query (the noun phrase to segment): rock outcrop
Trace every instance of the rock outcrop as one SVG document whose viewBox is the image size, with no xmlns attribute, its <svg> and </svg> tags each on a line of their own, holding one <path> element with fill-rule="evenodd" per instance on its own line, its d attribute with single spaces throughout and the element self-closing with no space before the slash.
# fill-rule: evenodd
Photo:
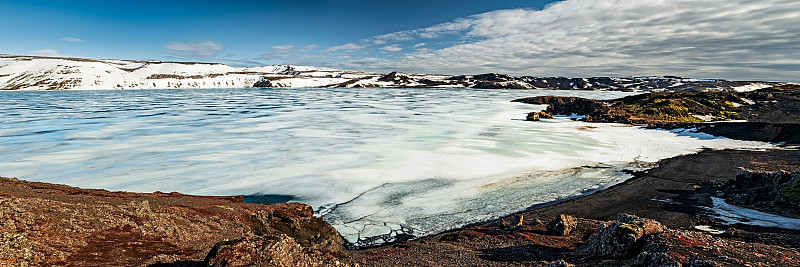
<svg viewBox="0 0 800 267">
<path fill-rule="evenodd" d="M 257 249 L 281 248 L 283 252 L 307 255 L 296 259 L 311 263 L 326 262 L 326 256 L 341 250 L 343 241 L 334 228 L 313 215 L 311 206 L 298 203 L 284 203 L 268 205 L 242 203 L 242 197 L 215 197 L 193 196 L 176 193 L 131 193 L 77 188 L 68 186 L 0 178 L 0 265 L 17 266 L 45 266 L 62 265 L 97 266 L 132 266 L 178 262 L 202 263 L 214 245 L 221 241 L 234 240 L 234 251 L 243 251 L 246 246 L 256 252 L 248 256 L 255 262 L 270 260 L 284 261 L 280 258 L 268 259 L 261 257 L 273 257 L 275 252 L 268 252 Z M 223 252 L 217 259 L 229 259 Z"/>
<path fill-rule="evenodd" d="M 721 187 L 721 195 L 739 205 L 767 212 L 779 214 L 785 216 L 796 217 L 800 218 L 800 173 L 794 173 L 786 171 L 771 172 L 753 171 L 739 168 L 736 179 L 725 183 Z"/>
<path fill-rule="evenodd" d="M 302 246 L 297 243 L 295 239 L 282 234 L 271 235 L 243 238 L 217 243 L 209 253 L 203 263 L 204 266 L 223 267 L 264 266 L 287 267 L 314 266 L 349 266 L 346 264 L 342 264 L 333 257 L 325 255 L 319 251 Z"/>
<path fill-rule="evenodd" d="M 518 99 L 511 101 L 538 105 L 547 104 L 545 112 L 556 115 L 575 115 L 586 116 L 581 120 L 589 122 L 606 122 L 646 124 L 683 123 L 748 119 L 758 123 L 769 115 L 776 119 L 766 122 L 771 125 L 784 124 L 790 124 L 784 127 L 779 127 L 779 131 L 771 136 L 790 135 L 800 127 L 794 127 L 800 118 L 800 91 L 771 89 L 762 91 L 743 93 L 715 92 L 660 92 L 636 95 L 610 100 L 599 100 L 571 97 L 541 96 Z M 781 119 L 779 115 L 786 117 L 799 119 L 791 120 Z M 776 102 L 786 109 L 774 108 Z"/>
<path fill-rule="evenodd" d="M 656 221 L 650 219 L 640 218 L 632 215 L 624 214 L 620 214 L 617 219 L 608 226 L 602 229 L 597 233 L 588 239 L 584 245 L 576 251 L 577 253 L 585 256 L 599 258 L 618 257 L 616 258 L 630 257 L 641 252 L 637 247 L 640 247 L 643 240 L 653 235 L 661 233 L 668 229 Z"/>
<path fill-rule="evenodd" d="M 550 222 L 547 226 L 548 233 L 556 235 L 565 236 L 569 235 L 576 226 L 578 221 L 572 216 L 563 214 L 558 217 Z"/>
<path fill-rule="evenodd" d="M 261 76 L 258 81 L 253 84 L 253 87 L 258 88 L 266 88 L 273 87 L 273 85 L 270 80 L 263 76 Z"/>
<path fill-rule="evenodd" d="M 377 81 L 392 82 L 400 84 L 406 84 L 411 82 L 413 80 L 407 75 L 402 73 L 396 72 L 392 72 L 388 74 L 377 79 L 379 80 Z"/>
</svg>

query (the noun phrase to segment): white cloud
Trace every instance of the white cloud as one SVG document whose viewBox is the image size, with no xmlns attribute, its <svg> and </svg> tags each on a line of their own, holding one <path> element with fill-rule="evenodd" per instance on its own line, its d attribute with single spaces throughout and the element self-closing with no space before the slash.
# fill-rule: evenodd
<svg viewBox="0 0 800 267">
<path fill-rule="evenodd" d="M 331 51 L 333 52 L 336 51 L 351 51 L 360 50 L 366 48 L 366 46 L 353 43 L 347 43 L 347 44 L 331 47 L 326 50 Z"/>
<path fill-rule="evenodd" d="M 299 51 L 301 53 L 306 53 L 314 50 L 320 47 L 318 46 L 320 45 L 315 45 L 311 44 L 313 45 L 306 45 L 302 47 Z"/>
<path fill-rule="evenodd" d="M 195 43 L 187 43 L 175 42 L 173 41 L 166 45 L 167 53 L 177 56 L 189 58 L 204 59 L 210 59 L 216 57 L 217 54 L 224 49 L 224 45 L 210 41 L 206 41 Z"/>
<path fill-rule="evenodd" d="M 305 57 L 308 55 L 304 55 L 319 48 L 319 45 L 310 44 L 312 45 L 306 45 L 299 47 L 292 45 L 274 46 L 270 47 L 270 52 L 265 54 L 261 55 L 260 59 L 267 59 L 290 60 L 295 60 L 296 58 Z"/>
<path fill-rule="evenodd" d="M 62 37 L 61 39 L 62 41 L 73 42 L 84 42 L 84 40 L 78 38 L 72 37 Z"/>
<path fill-rule="evenodd" d="M 414 45 L 413 44 L 413 48 L 417 48 L 427 45 L 427 43 L 421 42 L 423 43 L 418 43 Z"/>
<path fill-rule="evenodd" d="M 278 54 L 282 55 L 290 53 L 294 48 L 294 46 L 292 45 L 286 45 L 282 46 L 272 46 L 270 49 L 272 54 Z"/>
<path fill-rule="evenodd" d="M 665 74 L 699 77 L 800 81 L 800 49 L 796 48 L 800 40 L 800 1 L 792 0 L 615 0 L 567 0 L 552 4 L 542 10 L 519 9 L 501 10 L 480 14 L 425 28 L 387 34 L 366 39 L 377 45 L 393 42 L 423 40 L 455 35 L 459 40 L 439 49 L 420 49 L 407 52 L 398 60 L 377 61 L 369 65 L 351 65 L 347 62 L 337 62 L 350 68 L 357 67 L 383 71 L 393 70 L 440 73 L 465 73 L 502 72 L 517 75 L 549 76 L 554 75 L 577 76 L 611 75 L 615 76 Z M 364 48 L 360 45 L 348 44 L 330 51 L 344 50 L 344 46 Z"/>
<path fill-rule="evenodd" d="M 396 44 L 392 45 L 386 46 L 379 48 L 382 50 L 388 52 L 399 52 L 403 50 L 403 48 L 401 48 L 399 44 Z"/>
<path fill-rule="evenodd" d="M 56 57 L 63 56 L 58 51 L 51 49 L 41 49 L 37 50 L 29 51 L 35 55 L 40 56 L 51 56 Z"/>
</svg>

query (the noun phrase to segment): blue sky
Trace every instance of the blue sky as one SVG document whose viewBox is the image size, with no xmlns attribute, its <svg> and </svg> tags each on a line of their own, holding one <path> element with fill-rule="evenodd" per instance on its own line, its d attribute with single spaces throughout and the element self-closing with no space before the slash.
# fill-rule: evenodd
<svg viewBox="0 0 800 267">
<path fill-rule="evenodd" d="M 543 8 L 549 1 L 462 1 L 445 1 L 415 0 L 398 2 L 382 1 L 347 0 L 239 1 L 51 1 L 30 0 L 26 1 L 0 1 L 0 24 L 5 25 L 17 25 L 3 30 L 3 41 L 0 45 L 0 52 L 11 54 L 31 54 L 31 51 L 54 50 L 63 55 L 97 58 L 148 59 L 181 60 L 164 50 L 172 42 L 188 44 L 210 41 L 225 47 L 216 57 L 276 64 L 284 60 L 261 58 L 277 46 L 316 47 L 330 47 L 344 44 L 372 36 L 424 27 L 479 13 L 508 8 Z M 210 58 L 196 58 L 204 61 Z"/>
<path fill-rule="evenodd" d="M 237 66 L 276 64 L 299 64 L 382 72 L 395 71 L 453 74 L 469 74 L 491 72 L 540 76 L 589 76 L 672 75 L 740 80 L 800 81 L 800 21 L 800 1 L 792 0 L 576 0 L 554 1 L 519 0 L 477 1 L 364 1 L 360 0 L 274 1 L 0 1 L 0 53 L 122 59 L 219 62 Z"/>
</svg>

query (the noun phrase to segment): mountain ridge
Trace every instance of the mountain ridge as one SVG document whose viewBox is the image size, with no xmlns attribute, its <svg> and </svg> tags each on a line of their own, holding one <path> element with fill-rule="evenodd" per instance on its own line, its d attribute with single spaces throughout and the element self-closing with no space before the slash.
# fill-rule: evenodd
<svg viewBox="0 0 800 267">
<path fill-rule="evenodd" d="M 437 74 L 415 74 L 392 72 L 388 74 L 307 66 L 283 65 L 237 68 L 220 63 L 100 59 L 11 55 L 2 54 L 0 58 L 0 90 L 151 89 L 190 88 L 234 88 L 267 87 L 273 88 L 332 87 L 352 88 L 375 87 L 514 89 L 600 90 L 629 91 L 748 91 L 789 84 L 780 82 L 740 81 L 731 81 L 715 79 L 698 79 L 673 76 L 612 77 L 597 77 L 581 78 L 524 76 L 518 77 L 496 73 L 454 76 Z"/>
</svg>

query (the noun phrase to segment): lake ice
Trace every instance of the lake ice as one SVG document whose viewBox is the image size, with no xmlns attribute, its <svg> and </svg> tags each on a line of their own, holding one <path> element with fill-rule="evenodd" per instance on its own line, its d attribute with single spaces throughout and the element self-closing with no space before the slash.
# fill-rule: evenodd
<svg viewBox="0 0 800 267">
<path fill-rule="evenodd" d="M 563 117 L 535 122 L 524 121 L 525 114 L 545 107 L 509 102 L 516 98 L 544 95 L 575 96 L 599 99 L 618 98 L 632 93 L 585 91 L 377 88 L 359 89 L 306 88 L 302 89 L 226 89 L 0 92 L 0 176 L 94 188 L 143 192 L 159 191 L 211 195 L 282 195 L 312 206 L 350 242 L 361 246 L 393 241 L 396 237 L 427 235 L 471 223 L 483 221 L 557 199 L 582 194 L 629 177 L 621 170 L 642 168 L 645 163 L 709 148 L 765 148 L 771 145 L 614 124 L 581 123 Z"/>
</svg>

